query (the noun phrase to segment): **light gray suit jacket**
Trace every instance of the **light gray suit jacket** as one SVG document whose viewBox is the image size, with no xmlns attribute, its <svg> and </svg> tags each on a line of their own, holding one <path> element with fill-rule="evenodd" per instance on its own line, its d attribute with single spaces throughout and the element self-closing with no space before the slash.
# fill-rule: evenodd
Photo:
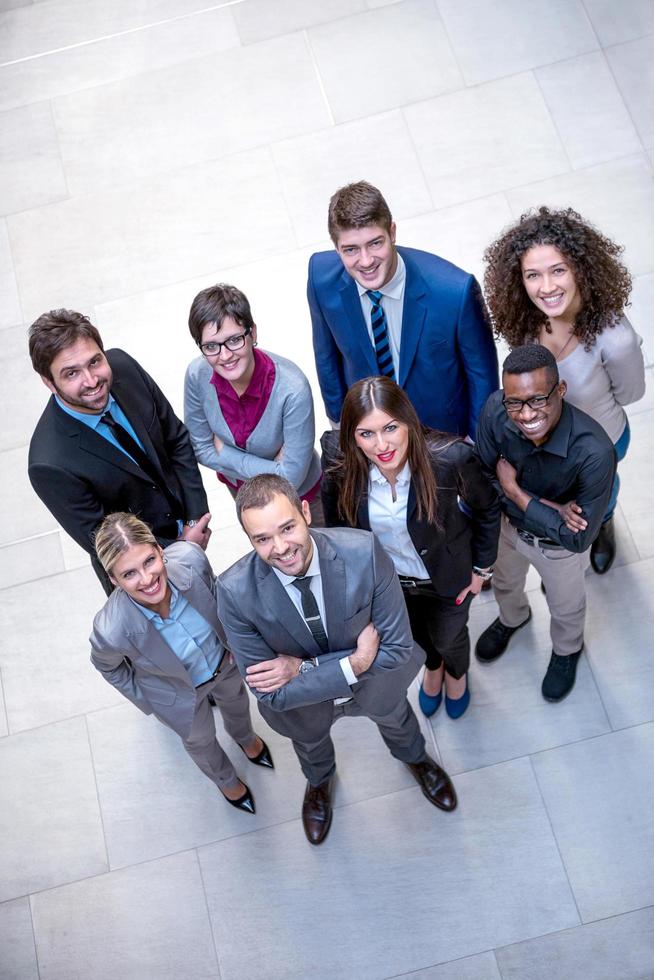
<svg viewBox="0 0 654 980">
<path fill-rule="evenodd" d="M 95 617 L 90 641 L 92 646 L 91 661 L 109 682 L 146 714 L 152 713 L 184 738 L 190 733 L 196 706 L 196 690 L 185 667 L 148 619 L 139 611 L 124 591 L 116 589 Z M 196 544 L 179 541 L 165 548 L 169 580 L 222 638 L 223 633 L 217 617 L 216 600 L 216 579 L 204 551 Z"/>
<path fill-rule="evenodd" d="M 243 677 L 248 666 L 283 653 L 303 658 L 318 657 L 318 667 L 298 676 L 273 693 L 255 692 L 263 716 L 274 720 L 273 727 L 294 738 L 329 728 L 333 714 L 333 698 L 352 696 L 366 715 L 387 715 L 406 694 L 406 688 L 419 669 L 421 656 L 414 647 L 404 599 L 392 562 L 374 536 L 368 531 L 346 528 L 310 530 L 318 550 L 326 614 L 329 651 L 323 654 L 272 569 L 252 551 L 218 578 L 218 608 L 229 646 Z M 382 640 L 374 664 L 350 688 L 338 660 L 354 651 L 359 633 L 372 621 Z"/>
</svg>

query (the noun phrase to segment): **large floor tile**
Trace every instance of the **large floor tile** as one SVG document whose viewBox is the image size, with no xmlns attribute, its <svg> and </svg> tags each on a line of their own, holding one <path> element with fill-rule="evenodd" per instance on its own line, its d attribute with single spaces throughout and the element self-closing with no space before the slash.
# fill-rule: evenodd
<svg viewBox="0 0 654 980">
<path fill-rule="evenodd" d="M 595 576 L 589 591 L 589 606 L 587 636 L 588 655 L 596 682 L 613 728 L 622 728 L 654 720 L 654 664 L 651 657 L 651 577 L 654 572 L 654 558 L 611 571 L 603 577 Z"/>
<path fill-rule="evenodd" d="M 64 571 L 65 566 L 58 532 L 54 530 L 37 536 L 14 542 L 0 545 L 0 589 L 5 589 Z"/>
<path fill-rule="evenodd" d="M 11 732 L 17 732 L 118 703 L 121 697 L 90 664 L 88 639 L 94 616 L 106 600 L 103 590 L 89 564 L 84 568 L 5 589 L 2 595 L 2 614 L 3 642 L 0 653 L 8 721 Z M 31 617 L 29 630 L 25 629 L 26 617 L 32 609 L 38 613 Z M 20 547 L 24 548 L 33 542 L 25 542 Z"/>
<path fill-rule="evenodd" d="M 556 207 L 573 207 L 610 237 L 625 246 L 625 260 L 634 276 L 654 271 L 654 190 L 651 167 L 646 157 L 638 155 L 524 186 L 511 189 L 506 194 L 516 219 L 526 209 L 544 204 Z"/>
<path fill-rule="evenodd" d="M 191 851 L 129 869 L 100 876 L 46 892 L 34 897 L 32 902 L 35 933 L 42 980 L 69 980 L 74 976 L 91 980 L 178 980 L 183 977 L 206 980 L 220 977 L 213 944 L 200 871 L 195 853 Z"/>
<path fill-rule="evenodd" d="M 654 785 L 649 777 L 654 765 L 654 724 L 647 724 L 549 751 L 535 757 L 533 764 L 557 842 L 582 920 L 586 922 L 639 909 L 654 904 L 654 881 L 651 870 L 654 859 L 654 835 L 650 817 L 654 803 Z"/>
<path fill-rule="evenodd" d="M 140 0 L 139 4 L 128 0 L 115 0 L 110 4 L 97 0 L 53 0 L 47 3 L 42 2 L 5 14 L 1 22 L 3 42 L 0 49 L 3 62 L 25 58 L 60 47 L 76 44 L 193 12 L 207 7 L 205 0 Z"/>
<path fill-rule="evenodd" d="M 561 704 L 550 704 L 541 697 L 541 685 L 550 657 L 549 615 L 544 596 L 537 590 L 529 595 L 533 615 L 531 622 L 513 637 L 505 654 L 493 664 L 480 664 L 472 653 L 470 679 L 471 706 L 461 719 L 452 722 L 442 710 L 433 720 L 432 726 L 446 769 L 451 772 L 460 772 L 518 757 L 610 731 L 610 725 L 586 658 L 580 658 L 574 690 Z M 481 632 L 497 615 L 496 603 L 472 607 L 470 630 L 473 647 Z"/>
<path fill-rule="evenodd" d="M 22 322 L 22 314 L 13 267 L 6 223 L 3 217 L 0 221 L 0 328 L 9 327 Z"/>
<path fill-rule="evenodd" d="M 650 436 L 654 419 L 652 412 L 645 411 L 630 416 L 630 423 L 632 434 L 630 449 L 626 457 L 620 464 L 621 484 L 620 505 L 641 558 L 654 558 L 654 544 L 651 533 L 651 495 L 650 490 L 654 476 L 654 460 L 651 448 Z"/>
<path fill-rule="evenodd" d="M 199 851 L 223 980 L 314 977 L 318 980 L 387 977 L 475 953 L 506 942 L 505 936 L 531 936 L 577 924 L 578 918 L 529 763 L 524 760 L 466 775 L 457 782 L 461 806 L 455 814 L 444 814 L 429 806 L 417 788 L 348 807 L 336 813 L 328 841 L 317 850 L 305 842 L 299 820 L 232 841 L 207 846 Z M 306 929 L 306 909 L 321 909 L 320 928 Z M 399 907 L 407 927 L 398 930 Z"/>
<path fill-rule="evenodd" d="M 584 5 L 602 45 L 606 46 L 628 41 L 654 32 L 654 8 L 649 0 L 627 0 L 618 6 L 611 0 L 584 0 Z"/>
<path fill-rule="evenodd" d="M 49 397 L 49 393 L 38 375 L 34 372 L 28 352 L 28 340 L 26 327 L 21 325 L 4 329 L 2 333 L 2 346 L 0 350 L 0 370 L 2 374 L 2 389 L 0 393 L 0 410 L 3 420 L 2 430 L 0 434 L 0 452 L 27 446 Z"/>
<path fill-rule="evenodd" d="M 106 854 L 86 726 L 83 717 L 70 720 L 0 740 L 0 783 L 11 791 L 5 793 L 0 815 L 0 901 L 106 871 Z"/>
<path fill-rule="evenodd" d="M 573 168 L 577 169 L 642 151 L 642 144 L 603 53 L 592 52 L 567 61 L 563 61 L 538 69 L 535 74 Z M 591 112 L 587 111 L 589 104 L 593 107 Z"/>
<path fill-rule="evenodd" d="M 4 514 L 10 515 L 10 519 L 2 522 L 2 529 L 0 533 L 0 542 L 4 544 L 57 529 L 57 523 L 50 513 L 32 489 L 27 472 L 28 447 L 24 443 L 18 448 L 6 449 L 1 455 L 2 470 L 3 478 L 0 484 L 0 507 Z M 37 388 L 40 383 L 33 371 L 23 391 Z M 40 404 L 33 398 L 28 398 L 26 409 L 31 406 L 32 410 Z M 6 411 L 11 413 L 11 404 L 6 402 Z M 18 374 L 24 374 L 22 365 Z M 22 410 L 18 409 L 18 418 Z"/>
<path fill-rule="evenodd" d="M 301 34 L 293 34 L 256 47 L 236 48 L 157 71 L 54 99 L 53 108 L 68 185 L 72 195 L 217 158 L 267 143 L 272 139 L 291 137 L 329 124 L 329 119 L 306 40 Z M 200 141 L 194 136 L 197 132 L 204 133 Z"/>
<path fill-rule="evenodd" d="M 30 908 L 28 899 L 24 898 L 0 904 L 0 970 L 1 980 L 39 980 L 39 975 L 35 950 Z"/>
<path fill-rule="evenodd" d="M 215 56 L 228 48 L 238 46 L 239 42 L 230 7 L 218 9 L 208 9 L 193 15 L 153 24 L 143 29 L 102 37 L 92 43 L 57 49 L 37 57 L 0 66 L 0 110 L 54 98 L 58 96 L 173 65 L 211 53 Z M 57 0 L 49 0 L 50 10 Z"/>
<path fill-rule="evenodd" d="M 401 980 L 454 980 L 502 980 L 493 952 L 488 952 L 442 964 L 419 971 L 401 975 Z M 400 980 L 399 976 L 392 980 Z"/>
<path fill-rule="evenodd" d="M 481 285 L 483 279 L 484 265 L 482 257 L 485 248 L 500 232 L 502 228 L 512 222 L 512 216 L 504 195 L 496 194 L 491 196 L 445 208 L 402 221 L 398 224 L 398 240 L 401 244 L 435 253 L 475 275 Z"/>
<path fill-rule="evenodd" d="M 643 352 L 646 366 L 651 366 L 654 362 L 654 324 L 649 313 L 654 304 L 654 272 L 635 278 L 633 290 L 631 297 L 631 305 L 627 311 L 627 315 L 635 329 L 643 338 Z"/>
<path fill-rule="evenodd" d="M 406 0 L 400 3 L 324 25 L 310 30 L 309 38 L 336 123 L 379 112 L 456 89 L 462 85 L 462 78 L 451 50 L 444 27 L 433 0 Z M 384 133 L 379 133 L 380 152 L 384 152 Z"/>
<path fill-rule="evenodd" d="M 7 111 L 0 114 L 0 214 L 5 215 L 66 198 L 68 192 L 57 141 L 50 104 L 43 103 Z"/>
<path fill-rule="evenodd" d="M 443 207 L 490 194 L 527 182 L 567 172 L 569 164 L 538 86 L 532 74 L 528 73 L 497 81 L 409 106 L 404 110 L 436 207 Z"/>
<path fill-rule="evenodd" d="M 654 121 L 652 117 L 652 103 L 654 99 L 654 36 L 650 36 L 608 49 L 606 53 L 610 65 L 615 75 L 617 82 L 643 142 L 647 149 L 654 149 Z"/>
<path fill-rule="evenodd" d="M 9 232 L 25 314 L 28 320 L 46 310 L 73 302 L 83 312 L 96 303 L 200 275 L 202 271 L 249 261 L 293 248 L 295 243 L 269 151 L 262 148 L 93 195 L 82 196 L 60 204 L 15 215 L 9 219 Z"/>
<path fill-rule="evenodd" d="M 592 980 L 646 980 L 654 974 L 654 908 L 647 908 L 617 917 L 607 919 L 497 950 L 495 954 L 500 967 L 502 980 L 550 980 L 554 977 L 579 978 L 588 977 L 590 967 Z"/>
<path fill-rule="evenodd" d="M 330 0 L 329 4 L 321 0 L 277 0 L 273 5 L 267 0 L 248 0 L 234 6 L 233 15 L 243 44 L 249 44 L 282 34 L 307 28 L 366 10 L 366 0 Z"/>
<path fill-rule="evenodd" d="M 462 69 L 467 84 L 475 84 L 581 54 L 597 48 L 597 42 L 580 0 L 553 0 L 549 3 L 547 17 L 541 19 L 537 0 L 502 0 L 491 4 L 478 0 L 439 0 L 439 7 L 458 61 Z"/>
<path fill-rule="evenodd" d="M 431 210 L 432 204 L 405 121 L 400 112 L 394 111 L 324 130 L 320 132 L 273 145 L 273 153 L 297 238 L 301 245 L 322 241 L 327 234 L 327 216 L 329 200 L 339 187 L 363 177 L 382 191 L 396 220 Z M 379 152 L 380 138 L 384 143 L 384 154 Z"/>
</svg>

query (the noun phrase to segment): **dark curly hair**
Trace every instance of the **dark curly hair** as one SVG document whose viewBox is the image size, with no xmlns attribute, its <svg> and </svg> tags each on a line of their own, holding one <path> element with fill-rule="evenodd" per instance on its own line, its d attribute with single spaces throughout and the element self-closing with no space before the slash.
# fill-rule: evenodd
<svg viewBox="0 0 654 980">
<path fill-rule="evenodd" d="M 547 316 L 532 303 L 523 284 L 521 264 L 522 256 L 532 247 L 545 244 L 555 246 L 571 266 L 582 300 L 582 307 L 576 318 L 573 332 L 589 351 L 598 335 L 605 328 L 615 326 L 627 304 L 632 285 L 631 276 L 624 264 L 617 259 L 624 249 L 602 234 L 571 208 L 557 211 L 542 206 L 521 215 L 518 223 L 510 227 L 484 251 L 484 259 L 487 265 L 484 277 L 485 294 L 495 334 L 513 347 L 538 338 L 541 326 L 551 333 Z"/>
</svg>

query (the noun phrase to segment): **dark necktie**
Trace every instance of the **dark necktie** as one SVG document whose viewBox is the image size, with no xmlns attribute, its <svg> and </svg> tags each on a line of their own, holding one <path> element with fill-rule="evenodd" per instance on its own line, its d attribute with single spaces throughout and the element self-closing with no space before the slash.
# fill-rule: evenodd
<svg viewBox="0 0 654 980">
<path fill-rule="evenodd" d="M 161 482 L 161 477 L 153 463 L 126 429 L 115 420 L 109 411 L 102 415 L 101 421 L 108 426 L 119 444 L 140 468 L 159 486 Z"/>
<path fill-rule="evenodd" d="M 328 640 L 315 596 L 311 590 L 311 576 L 294 579 L 292 584 L 298 589 L 301 595 L 301 600 L 303 615 L 313 637 L 323 653 L 329 652 Z"/>
<path fill-rule="evenodd" d="M 382 292 L 375 290 L 367 290 L 367 294 L 370 298 L 372 303 L 371 312 L 371 322 L 375 352 L 379 373 L 395 381 L 395 374 L 389 340 L 386 316 L 382 303 Z"/>
</svg>

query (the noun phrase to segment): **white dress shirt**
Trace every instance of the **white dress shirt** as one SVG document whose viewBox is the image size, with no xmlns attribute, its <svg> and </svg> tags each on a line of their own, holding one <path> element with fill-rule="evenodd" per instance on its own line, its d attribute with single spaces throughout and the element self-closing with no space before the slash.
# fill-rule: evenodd
<svg viewBox="0 0 654 980">
<path fill-rule="evenodd" d="M 327 623 L 319 559 L 318 550 L 312 541 L 313 554 L 308 568 L 303 577 L 311 577 L 310 587 L 317 603 L 325 632 L 327 635 Z M 307 630 L 311 633 L 310 628 L 306 622 L 303 611 L 300 590 L 293 585 L 296 576 L 288 576 L 276 567 L 271 566 L 273 571 L 282 585 L 306 626 Z M 353 671 L 348 656 L 339 659 L 340 666 L 349 685 L 357 683 L 357 678 Z M 340 703 L 348 699 L 338 698 L 334 703 Z M 317 657 L 315 663 L 320 663 Z"/>
<path fill-rule="evenodd" d="M 368 515 L 370 527 L 392 560 L 396 571 L 399 575 L 421 580 L 428 580 L 430 576 L 417 552 L 408 532 L 407 523 L 407 509 L 411 477 L 408 461 L 397 476 L 395 489 L 396 497 L 394 501 L 392 487 L 375 464 L 370 467 L 368 491 Z"/>
<path fill-rule="evenodd" d="M 406 278 L 406 267 L 401 255 L 397 252 L 397 267 L 395 273 L 389 282 L 378 290 L 383 296 L 382 304 L 386 317 L 388 338 L 396 380 L 399 376 L 399 368 L 403 307 Z M 371 319 L 372 300 L 367 294 L 367 288 L 356 282 L 363 313 L 371 343 L 374 349 L 374 340 Z"/>
</svg>

